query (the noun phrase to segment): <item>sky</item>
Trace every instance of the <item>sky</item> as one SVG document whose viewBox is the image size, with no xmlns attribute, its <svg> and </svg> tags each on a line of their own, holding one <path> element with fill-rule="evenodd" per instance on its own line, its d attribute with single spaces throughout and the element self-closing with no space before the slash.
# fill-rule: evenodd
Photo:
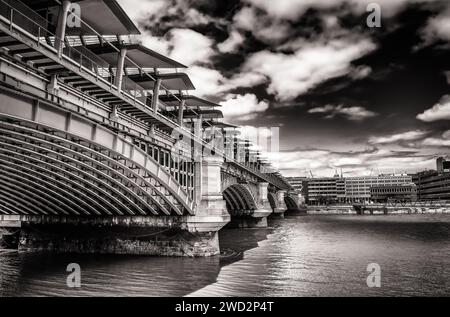
<svg viewBox="0 0 450 317">
<path fill-rule="evenodd" d="M 269 154 L 285 176 L 331 176 L 342 170 L 344 177 L 394 172 L 414 172 L 435 168 L 435 158 L 450 154 L 450 0 L 379 0 L 375 2 L 381 10 L 381 26 L 374 28 L 367 27 L 367 4 L 375 1 L 360 0 L 118 0 L 142 32 L 140 39 L 143 44 L 188 66 L 187 72 L 196 87 L 194 94 L 221 104 L 226 122 L 241 125 L 248 134 L 262 133 L 269 134 L 279 127 L 279 153 Z"/>
</svg>

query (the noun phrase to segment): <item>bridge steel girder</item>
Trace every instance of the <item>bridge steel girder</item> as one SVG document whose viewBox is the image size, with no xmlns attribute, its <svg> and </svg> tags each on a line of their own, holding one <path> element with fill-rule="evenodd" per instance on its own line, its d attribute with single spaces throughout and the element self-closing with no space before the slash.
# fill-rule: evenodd
<svg viewBox="0 0 450 317">
<path fill-rule="evenodd" d="M 83 205 L 88 210 L 95 206 L 98 210 L 103 210 L 105 214 L 111 214 L 105 206 L 114 210 L 118 215 L 124 215 L 115 205 L 104 199 L 102 199 L 100 204 L 95 198 L 102 198 L 102 196 L 97 196 L 94 194 L 88 195 L 82 190 L 90 191 L 82 185 L 73 181 L 73 180 L 68 177 L 63 177 L 55 172 L 49 170 L 36 164 L 28 163 L 26 156 L 22 156 L 22 160 L 15 159 L 23 165 L 10 162 L 0 158 L 0 163 L 4 166 L 9 165 L 13 166 L 18 173 L 25 173 L 20 170 L 25 171 L 28 175 L 33 176 L 30 174 L 36 174 L 38 178 L 47 183 L 52 181 L 69 193 L 71 189 L 78 196 L 73 196 L 73 200 L 77 202 L 78 205 Z M 76 177 L 84 181 L 83 183 L 88 186 L 94 186 L 76 175 L 71 176 Z M 122 205 L 122 208 L 126 208 L 121 202 L 117 200 L 118 205 Z M 50 177 L 40 171 L 44 171 L 54 177 Z M 65 182 L 57 180 L 59 178 L 63 178 Z M 17 155 L 19 154 L 11 151 L 12 154 Z M 0 157 L 4 157 L 6 156 L 0 153 Z M 15 158 L 9 157 L 10 160 Z M 24 166 L 31 166 L 29 168 Z"/>
<path fill-rule="evenodd" d="M 118 188 L 128 196 L 133 197 L 135 201 L 129 201 L 124 205 L 136 206 L 136 201 L 150 211 L 150 205 L 157 206 L 157 211 L 168 215 L 170 209 L 178 215 L 188 214 L 195 215 L 194 203 L 189 196 L 173 178 L 170 174 L 144 152 L 116 134 L 81 117 L 43 102 L 31 102 L 30 98 L 19 97 L 16 101 L 15 107 L 7 106 L 14 100 L 4 100 L 0 106 L 0 125 L 2 134 L 9 135 L 2 139 L 3 144 L 1 148 L 21 153 L 29 158 L 39 159 L 43 162 L 42 158 L 55 162 L 57 167 L 64 166 L 66 171 L 61 177 L 66 179 L 70 169 L 79 179 L 81 174 L 87 177 L 87 173 L 95 175 L 103 181 L 109 181 L 105 185 L 115 184 L 111 189 Z M 86 193 L 83 197 L 93 197 Z M 42 164 L 39 164 L 41 171 L 43 170 Z M 105 209 L 97 208 L 104 213 Z M 11 97 L 3 94 L 7 99 Z M 113 179 L 110 175 L 115 175 Z"/>
</svg>

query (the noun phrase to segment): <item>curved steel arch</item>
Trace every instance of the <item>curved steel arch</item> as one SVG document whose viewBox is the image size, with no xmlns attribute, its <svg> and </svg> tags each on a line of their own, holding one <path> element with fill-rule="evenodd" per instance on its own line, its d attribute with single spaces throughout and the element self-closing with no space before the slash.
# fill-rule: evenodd
<svg viewBox="0 0 450 317">
<path fill-rule="evenodd" d="M 43 161 L 36 158 L 29 156 L 13 151 L 7 150 L 3 148 L 0 148 L 0 152 L 8 153 L 18 156 L 22 158 L 22 160 L 11 156 L 11 159 L 19 161 L 22 163 L 34 167 L 32 168 L 43 170 L 56 176 L 63 178 L 67 181 L 81 186 L 86 190 L 86 186 L 89 186 L 105 195 L 105 197 L 111 198 L 111 199 L 125 210 L 126 206 L 111 193 L 106 191 L 99 186 L 95 186 L 95 184 L 91 183 L 87 180 L 69 171 L 55 165 L 51 165 L 39 166 L 38 164 Z M 66 174 L 70 177 L 76 178 L 81 183 L 85 185 L 85 186 L 74 182 L 66 177 L 62 176 Z M 113 209 L 117 209 L 112 203 L 108 203 Z M 62 174 L 57 174 L 51 170 L 57 170 Z M 2 154 L 0 153 L 0 156 L 7 156 Z M 98 196 L 103 198 L 103 194 Z M 132 215 L 134 213 L 128 213 Z M 121 212 L 118 213 L 121 214 Z"/>
<path fill-rule="evenodd" d="M 241 184 L 233 184 L 226 188 L 223 192 L 223 196 L 227 203 L 231 207 L 236 209 L 229 210 L 231 214 L 234 211 L 252 211 L 258 209 L 254 198 L 250 190 L 245 185 Z"/>
<path fill-rule="evenodd" d="M 21 215 L 28 215 L 28 213 L 24 212 L 23 209 L 19 209 L 16 205 L 11 203 L 12 202 L 6 201 L 2 201 L 4 207 L 6 205 L 7 208 L 14 211 L 14 214 Z"/>
<path fill-rule="evenodd" d="M 81 214 L 74 210 L 69 206 L 61 200 L 65 200 L 63 196 L 58 193 L 54 193 L 53 192 L 51 196 L 41 185 L 37 184 L 10 173 L 5 173 L 5 171 L 0 171 L 0 177 L 3 181 L 2 183 L 6 186 L 14 188 L 18 191 L 20 191 L 27 187 L 29 192 L 35 192 L 47 198 L 48 203 L 55 207 L 55 210 L 59 210 L 63 214 L 67 216 L 71 214 L 65 210 L 70 210 L 72 214 L 79 216 Z M 57 205 L 59 203 L 64 206 L 64 209 Z M 58 197 L 62 199 L 57 201 L 54 196 Z M 7 174 L 7 177 L 1 174 Z M 59 215 L 56 211 L 54 214 Z M 19 180 L 15 179 L 19 177 Z"/>
<path fill-rule="evenodd" d="M 76 169 L 73 165 L 72 168 L 81 172 L 83 168 L 92 172 L 94 175 L 92 175 L 83 170 L 84 174 L 91 178 L 95 175 L 98 175 L 96 178 L 100 180 L 104 179 L 109 180 L 112 184 L 105 183 L 105 184 L 110 186 L 111 184 L 115 185 L 122 189 L 124 192 L 129 194 L 140 203 L 145 206 L 147 202 L 144 200 L 137 194 L 133 191 L 129 190 L 128 191 L 126 186 L 118 181 L 113 177 L 81 161 L 75 159 L 62 153 L 35 144 L 27 143 L 26 141 L 8 137 L 3 137 L 4 140 L 9 140 L 12 142 L 17 142 L 21 144 L 21 147 L 0 141 L 0 144 L 8 146 L 14 148 L 19 151 L 26 151 L 31 152 L 36 155 L 50 159 L 59 164 L 67 166 L 71 164 L 63 163 L 64 159 L 68 161 L 76 164 Z M 142 207 L 137 205 L 136 207 L 141 215 L 145 215 L 147 214 Z M 52 154 L 63 159 L 55 159 L 51 158 L 48 154 Z M 156 216 L 157 212 L 149 206 L 148 207 Z M 26 146 L 33 147 L 33 150 L 29 149 L 25 149 Z M 15 134 L 20 136 L 19 132 Z M 29 138 L 29 136 L 24 136 L 25 138 Z M 130 204 L 134 202 L 130 200 Z M 121 177 L 124 179 L 126 177 Z"/>
<path fill-rule="evenodd" d="M 26 204 L 26 206 L 30 206 L 30 205 L 35 207 L 35 205 L 25 198 L 24 197 L 9 193 L 0 189 L 0 196 L 2 200 L 11 201 L 9 202 L 19 203 L 26 210 L 30 212 L 28 214 L 38 215 L 39 214 L 35 209 L 31 208 L 24 207 Z"/>
<path fill-rule="evenodd" d="M 285 201 L 286 206 L 288 210 L 295 210 L 299 209 L 298 205 L 297 204 L 293 198 L 288 195 L 286 195 L 284 199 Z"/>
<path fill-rule="evenodd" d="M 2 159 L 0 159 L 0 163 L 4 164 L 3 168 L 9 169 L 14 171 L 17 173 L 30 177 L 38 182 L 41 182 L 54 190 L 59 187 L 46 180 L 49 178 L 60 186 L 62 186 L 59 189 L 67 194 L 71 198 L 70 202 L 74 204 L 77 208 L 83 206 L 89 210 L 93 211 L 99 215 L 102 213 L 97 213 L 94 208 L 85 201 L 70 192 L 67 187 L 83 197 L 87 198 L 84 194 L 77 190 L 62 182 L 37 172 L 33 170 L 20 165 L 5 161 Z M 108 215 L 113 215 L 108 210 L 96 201 L 91 199 L 86 199 L 93 204 L 97 206 L 102 210 Z M 5 165 L 11 165 L 15 168 L 10 167 L 6 167 Z M 22 171 L 20 170 L 27 170 L 28 174 Z M 36 174 L 39 176 L 33 176 L 30 174 Z M 24 160 L 22 164 L 26 164 Z M 2 155 L 0 152 L 0 158 Z"/>
</svg>

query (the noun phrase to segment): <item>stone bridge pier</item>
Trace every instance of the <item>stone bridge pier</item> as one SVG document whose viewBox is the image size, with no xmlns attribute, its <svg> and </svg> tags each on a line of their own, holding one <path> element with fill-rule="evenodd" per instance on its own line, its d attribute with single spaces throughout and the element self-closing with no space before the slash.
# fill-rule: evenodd
<svg viewBox="0 0 450 317">
<path fill-rule="evenodd" d="M 287 207 L 285 202 L 285 198 L 287 194 L 287 191 L 283 190 L 278 190 L 280 191 L 273 191 L 269 192 L 268 196 L 273 212 L 271 215 L 271 218 L 276 218 L 280 219 L 284 218 L 284 214 L 287 210 Z"/>
</svg>

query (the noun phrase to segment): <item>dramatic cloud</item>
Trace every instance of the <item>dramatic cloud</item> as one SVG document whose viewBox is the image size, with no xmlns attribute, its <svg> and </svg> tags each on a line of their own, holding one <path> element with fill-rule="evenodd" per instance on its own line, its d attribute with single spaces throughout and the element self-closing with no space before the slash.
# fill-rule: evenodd
<svg viewBox="0 0 450 317">
<path fill-rule="evenodd" d="M 201 62 L 209 61 L 209 60 L 214 53 L 212 47 L 214 43 L 213 40 L 195 31 L 188 29 L 174 29 L 169 32 L 169 37 L 172 48 L 170 53 L 170 57 L 188 66 Z"/>
<path fill-rule="evenodd" d="M 167 1 L 163 0 L 118 0 L 119 3 L 124 9 L 133 21 L 137 24 L 160 12 L 164 10 L 167 6 Z"/>
<path fill-rule="evenodd" d="M 375 2 L 372 0 L 277 0 L 275 6 L 273 0 L 246 0 L 244 1 L 266 11 L 269 14 L 280 19 L 285 19 L 294 20 L 300 17 L 309 9 L 320 9 L 324 10 L 329 9 L 342 9 L 344 5 L 355 14 L 362 14 L 366 12 L 367 4 Z M 435 0 L 377 0 L 375 3 L 379 4 L 382 10 L 382 15 L 388 17 L 396 14 L 408 4 L 415 3 L 423 3 L 432 2 Z"/>
<path fill-rule="evenodd" d="M 418 115 L 417 114 L 417 119 L 427 122 L 431 122 L 441 120 L 450 120 L 450 95 L 446 95 L 440 100 L 438 104 L 435 105 L 431 108 Z"/>
<path fill-rule="evenodd" d="M 304 149 L 306 150 L 284 151 L 277 155 L 273 155 L 278 161 L 279 166 L 284 172 L 284 176 L 310 176 L 310 169 L 315 177 L 332 177 L 337 170 L 339 174 L 342 167 L 344 176 L 375 175 L 379 173 L 406 172 L 414 172 L 427 169 L 432 169 L 435 165 L 435 156 L 432 154 L 423 154 L 411 152 L 399 153 L 393 150 L 379 149 L 349 153 L 342 153 L 329 150 L 319 149 Z"/>
<path fill-rule="evenodd" d="M 429 19 L 428 24 L 424 30 L 423 29 L 423 34 L 425 38 L 427 43 L 435 42 L 433 41 L 437 40 L 450 41 L 450 5 L 446 10 L 439 14 Z"/>
<path fill-rule="evenodd" d="M 276 53 L 268 51 L 261 51 L 249 57 L 244 69 L 259 72 L 272 80 L 269 87 L 269 92 L 275 94 L 280 100 L 284 101 L 292 99 L 300 95 L 305 93 L 319 84 L 329 79 L 345 75 L 349 73 L 354 69 L 351 62 L 376 48 L 375 44 L 366 39 L 349 39 L 335 39 L 325 43 L 312 43 L 306 44 L 294 54 L 290 54 Z"/>
<path fill-rule="evenodd" d="M 437 138 L 426 138 L 422 143 L 422 145 L 426 146 L 439 147 L 450 147 L 450 141 L 449 139 Z"/>
<path fill-rule="evenodd" d="M 233 30 L 227 40 L 217 45 L 220 52 L 225 53 L 232 53 L 236 51 L 239 46 L 243 43 L 245 39 L 243 35 L 239 32 L 235 30 Z"/>
<path fill-rule="evenodd" d="M 328 105 L 321 107 L 314 107 L 307 112 L 312 114 L 319 113 L 326 114 L 325 118 L 329 119 L 333 118 L 338 115 L 343 116 L 349 120 L 354 121 L 361 121 L 368 118 L 372 117 L 377 116 L 377 114 L 362 107 L 355 106 L 353 107 L 345 107 L 342 105 L 335 106 L 333 105 Z"/>
<path fill-rule="evenodd" d="M 225 117 L 232 118 L 236 120 L 241 121 L 249 120 L 255 117 L 260 113 L 266 111 L 270 105 L 265 101 L 258 101 L 257 97 L 253 94 L 246 94 L 244 95 L 231 95 L 227 96 L 226 101 L 220 103 L 222 106 L 221 110 L 223 111 Z"/>
<path fill-rule="evenodd" d="M 393 143 L 401 141 L 412 141 L 417 140 L 422 138 L 429 133 L 427 132 L 429 131 L 416 130 L 414 131 L 410 131 L 383 137 L 372 137 L 369 139 L 369 143 L 374 144 L 386 144 Z"/>
<path fill-rule="evenodd" d="M 276 43 L 281 40 L 288 38 L 292 31 L 289 23 L 285 21 L 277 20 L 272 19 L 269 15 L 265 15 L 257 14 L 255 8 L 251 7 L 245 7 L 234 16 L 234 22 L 236 27 L 243 30 L 252 32 L 255 37 L 260 40 L 267 43 Z"/>
</svg>

